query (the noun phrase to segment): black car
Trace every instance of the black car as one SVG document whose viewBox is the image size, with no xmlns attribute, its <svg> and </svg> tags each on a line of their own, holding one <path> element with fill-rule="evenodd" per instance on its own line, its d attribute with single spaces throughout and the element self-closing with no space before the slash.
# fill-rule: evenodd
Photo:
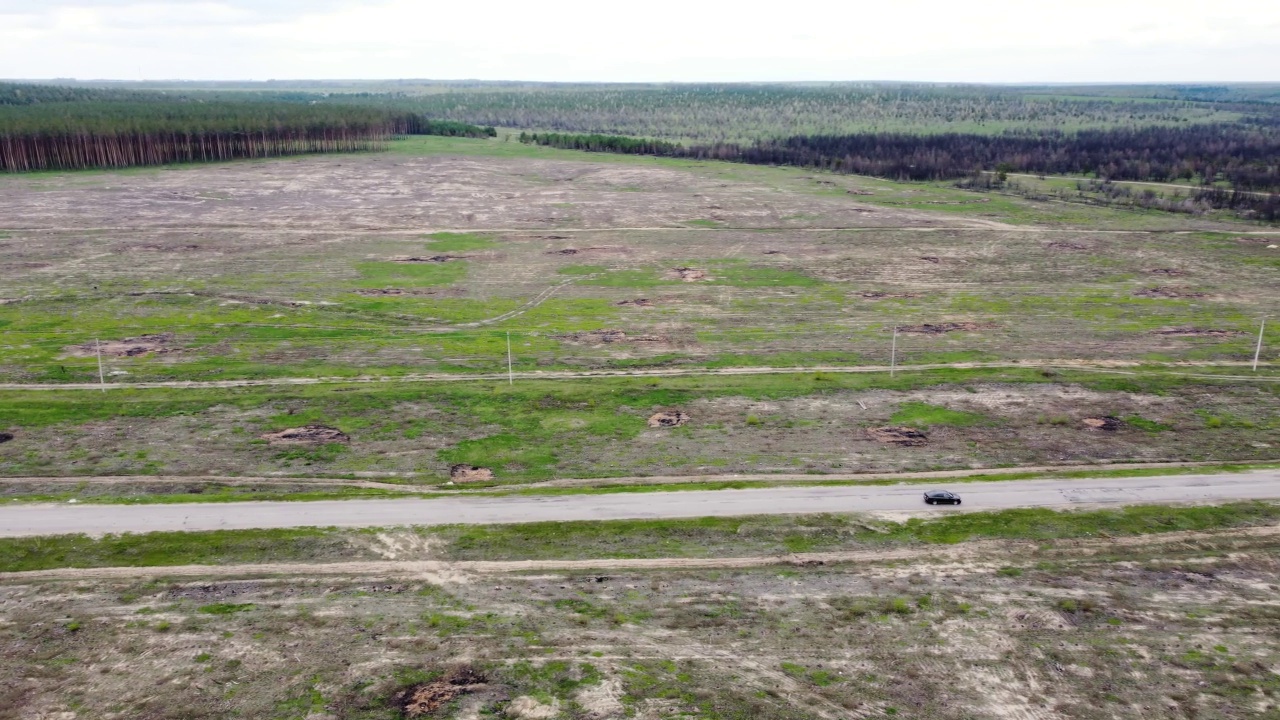
<svg viewBox="0 0 1280 720">
<path fill-rule="evenodd" d="M 926 504 L 953 504 L 957 505 L 961 504 L 961 499 L 958 495 L 948 491 L 929 491 L 924 493 L 924 500 Z"/>
</svg>

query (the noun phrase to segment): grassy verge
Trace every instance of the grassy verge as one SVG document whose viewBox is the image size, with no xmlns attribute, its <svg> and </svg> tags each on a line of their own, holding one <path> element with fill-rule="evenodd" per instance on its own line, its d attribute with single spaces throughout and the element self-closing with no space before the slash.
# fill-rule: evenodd
<svg viewBox="0 0 1280 720">
<path fill-rule="evenodd" d="M 1046 541 L 1090 537 L 1122 537 L 1177 531 L 1204 531 L 1280 523 L 1280 503 L 1248 502 L 1196 507 L 1137 506 L 1101 511 L 1078 512 L 1031 509 L 961 514 L 899 522 L 880 521 L 857 515 L 767 516 L 681 520 L 642 520 L 441 527 L 403 530 L 443 541 L 435 557 L 452 560 L 494 560 L 677 557 L 722 557 L 949 544 L 986 539 Z M 267 562 L 315 562 L 381 559 L 373 548 L 375 530 L 298 529 L 126 534 L 92 538 L 82 535 L 0 539 L 0 572 L 121 566 L 152 567 L 192 564 L 226 565 Z"/>
</svg>

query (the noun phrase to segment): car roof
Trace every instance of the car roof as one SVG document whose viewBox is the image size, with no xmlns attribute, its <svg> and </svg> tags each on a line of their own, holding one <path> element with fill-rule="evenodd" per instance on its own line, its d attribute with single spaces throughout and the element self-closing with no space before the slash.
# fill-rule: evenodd
<svg viewBox="0 0 1280 720">
<path fill-rule="evenodd" d="M 954 496 L 953 492 L 942 490 L 934 490 L 927 493 L 928 495 L 937 496 Z"/>
</svg>

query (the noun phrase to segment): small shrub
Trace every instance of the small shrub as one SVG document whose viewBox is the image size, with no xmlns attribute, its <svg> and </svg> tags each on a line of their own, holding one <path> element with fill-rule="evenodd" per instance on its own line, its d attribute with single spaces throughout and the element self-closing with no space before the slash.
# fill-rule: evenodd
<svg viewBox="0 0 1280 720">
<path fill-rule="evenodd" d="M 746 420 L 746 424 L 750 426 L 758 426 L 762 425 L 762 420 L 756 415 L 752 414 L 747 416 Z"/>
<path fill-rule="evenodd" d="M 1021 568 L 1011 567 L 1002 567 L 997 571 L 997 575 L 1004 577 L 1019 577 L 1023 574 Z"/>
<path fill-rule="evenodd" d="M 252 604 L 216 603 L 197 608 L 199 612 L 208 614 L 219 615 L 229 615 L 241 612 L 245 612 L 253 610 L 256 606 Z"/>
</svg>

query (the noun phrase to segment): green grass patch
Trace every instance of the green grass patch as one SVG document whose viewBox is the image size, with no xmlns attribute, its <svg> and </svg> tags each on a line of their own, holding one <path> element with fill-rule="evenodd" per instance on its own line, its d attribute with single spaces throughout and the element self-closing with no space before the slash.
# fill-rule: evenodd
<svg viewBox="0 0 1280 720">
<path fill-rule="evenodd" d="M 463 279 L 467 273 L 467 266 L 464 262 L 450 261 L 451 262 L 431 263 L 360 262 L 356 267 L 361 276 L 358 286 L 365 288 L 380 288 L 393 286 L 406 287 L 430 287 L 451 285 Z"/>
<path fill-rule="evenodd" d="M 899 408 L 891 417 L 891 422 L 896 424 L 922 427 L 937 426 L 943 425 L 947 426 L 964 427 L 988 423 L 992 419 L 980 414 L 953 410 L 943 407 L 921 402 L 908 402 L 902 404 Z"/>
<path fill-rule="evenodd" d="M 426 244 L 429 250 L 440 252 L 457 252 L 488 249 L 498 245 L 493 238 L 485 234 L 477 233 L 436 233 L 426 236 L 431 241 Z"/>
</svg>

